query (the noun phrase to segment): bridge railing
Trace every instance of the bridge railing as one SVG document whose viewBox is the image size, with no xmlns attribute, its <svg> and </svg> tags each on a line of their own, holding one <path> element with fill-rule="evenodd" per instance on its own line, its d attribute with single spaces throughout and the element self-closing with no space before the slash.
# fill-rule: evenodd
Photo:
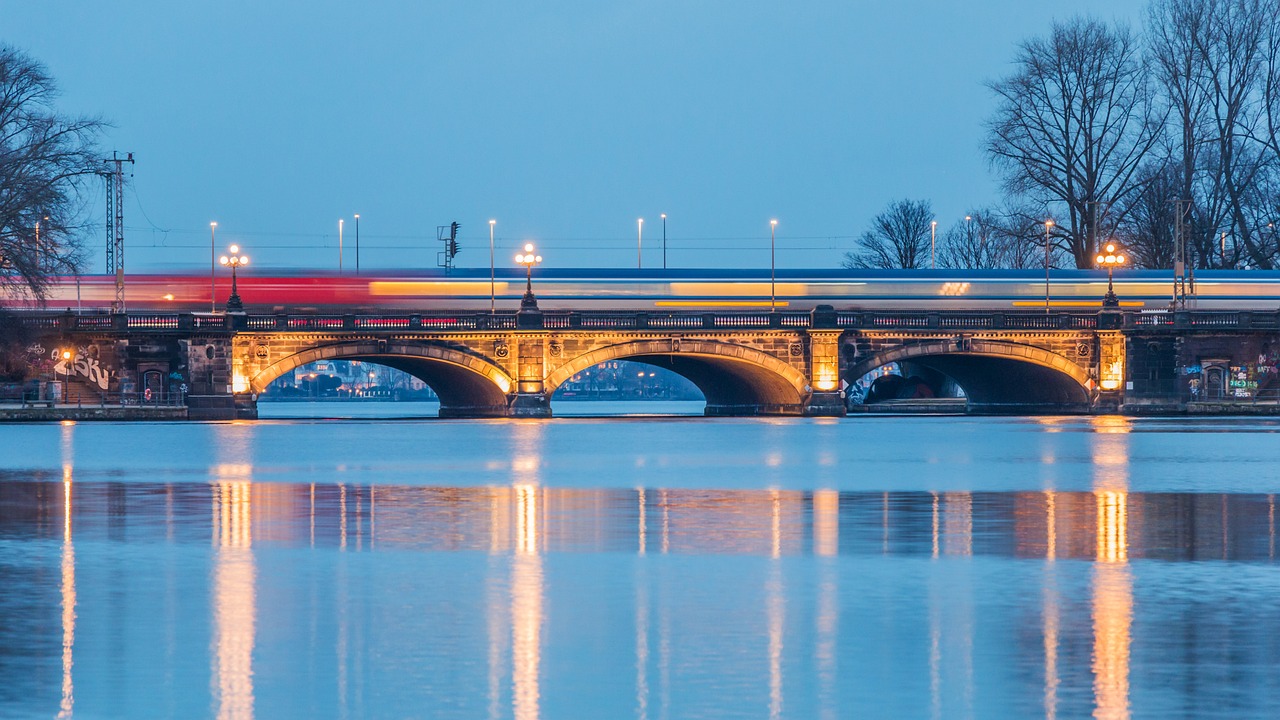
<svg viewBox="0 0 1280 720">
<path fill-rule="evenodd" d="M 404 313 L 321 314 L 307 313 L 246 314 L 138 312 L 123 314 L 80 314 L 37 312 L 17 312 L 20 324 L 33 329 L 102 333 L 123 332 L 438 332 L 499 331 L 523 329 L 552 330 L 678 330 L 797 329 L 813 328 L 900 331 L 932 331 L 1141 329 L 1154 331 L 1200 329 L 1280 329 L 1280 311 L 1201 311 L 1113 312 L 941 311 L 937 312 L 880 310 L 836 311 L 829 309 L 812 311 L 724 311 L 658 312 L 636 311 L 553 311 L 526 313 Z"/>
</svg>

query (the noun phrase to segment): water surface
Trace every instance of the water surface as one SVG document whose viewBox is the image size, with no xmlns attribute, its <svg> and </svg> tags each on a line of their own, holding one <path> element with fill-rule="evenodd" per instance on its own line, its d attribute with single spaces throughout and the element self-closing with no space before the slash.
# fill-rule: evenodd
<svg viewBox="0 0 1280 720">
<path fill-rule="evenodd" d="M 8 425 L 0 434 L 0 717 L 713 717 L 1270 716 L 1280 683 L 1280 578 L 1275 563 L 1276 422 L 1252 420 L 885 418 L 814 419 L 570 418 L 551 420 L 317 419 L 245 423 Z"/>
</svg>

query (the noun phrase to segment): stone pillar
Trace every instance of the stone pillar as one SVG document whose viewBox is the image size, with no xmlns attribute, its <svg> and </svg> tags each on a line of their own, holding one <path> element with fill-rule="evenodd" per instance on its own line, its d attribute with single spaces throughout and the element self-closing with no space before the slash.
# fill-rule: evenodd
<svg viewBox="0 0 1280 720">
<path fill-rule="evenodd" d="M 1097 332 L 1099 342 L 1098 365 L 1098 380 L 1099 394 L 1095 404 L 1095 411 L 1107 413 L 1118 411 L 1124 400 L 1124 394 L 1126 387 L 1127 372 L 1125 352 L 1125 340 L 1120 330 L 1107 330 Z"/>
<path fill-rule="evenodd" d="M 810 356 L 808 377 L 811 393 L 804 407 L 804 414 L 811 416 L 844 416 L 846 411 L 841 392 L 840 354 L 841 330 L 823 330 L 811 329 L 808 331 Z"/>
<path fill-rule="evenodd" d="M 213 420 L 234 419 L 240 416 L 248 417 L 250 411 L 238 412 L 236 397 L 232 395 L 231 389 L 235 351 L 231 336 L 199 336 L 186 339 L 180 350 L 185 350 L 188 373 L 188 418 L 195 420 Z"/>
<path fill-rule="evenodd" d="M 547 336 L 543 333 L 518 334 L 515 340 L 517 356 L 516 392 L 511 404 L 511 415 L 517 417 L 551 417 L 551 410 L 549 400 L 544 391 L 544 382 L 546 374 L 546 352 Z"/>
</svg>

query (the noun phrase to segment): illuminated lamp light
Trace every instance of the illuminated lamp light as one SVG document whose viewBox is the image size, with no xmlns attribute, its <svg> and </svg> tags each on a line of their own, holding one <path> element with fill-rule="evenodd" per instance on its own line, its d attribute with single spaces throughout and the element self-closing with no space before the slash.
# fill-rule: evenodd
<svg viewBox="0 0 1280 720">
<path fill-rule="evenodd" d="M 1103 390 L 1114 390 L 1118 389 L 1120 385 L 1120 381 L 1115 379 L 1103 379 L 1100 384 Z"/>
<path fill-rule="evenodd" d="M 238 374 L 233 375 L 232 387 L 232 391 L 237 394 L 247 392 L 249 385 L 247 378 L 245 376 Z"/>
<path fill-rule="evenodd" d="M 176 298 L 175 297 L 172 293 L 168 293 L 161 297 L 167 301 L 172 301 Z"/>
</svg>

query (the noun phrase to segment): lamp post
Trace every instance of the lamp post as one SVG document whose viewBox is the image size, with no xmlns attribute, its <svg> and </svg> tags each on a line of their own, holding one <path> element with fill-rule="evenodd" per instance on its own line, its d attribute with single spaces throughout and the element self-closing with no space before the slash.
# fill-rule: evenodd
<svg viewBox="0 0 1280 720">
<path fill-rule="evenodd" d="M 534 246 L 531 242 L 524 245 L 524 253 L 515 255 L 516 263 L 524 265 L 527 271 L 526 278 L 526 292 L 522 298 L 521 305 L 521 310 L 537 310 L 537 301 L 532 291 L 531 282 L 531 271 L 533 266 L 542 262 L 542 256 L 534 254 Z"/>
<path fill-rule="evenodd" d="M 243 312 L 243 303 L 238 294 L 237 281 L 237 269 L 248 264 L 248 256 L 241 254 L 239 245 L 229 245 L 229 255 L 220 256 L 219 262 L 225 267 L 231 267 L 233 281 L 231 294 L 226 305 L 227 312 Z"/>
<path fill-rule="evenodd" d="M 355 256 L 356 262 L 356 274 L 360 275 L 360 263 L 359 240 L 359 222 L 360 216 L 358 213 L 354 215 L 355 223 L 355 238 L 356 246 L 355 250 L 356 254 Z"/>
<path fill-rule="evenodd" d="M 35 223 L 35 242 L 34 246 L 35 256 L 35 263 L 38 271 L 42 266 L 40 251 L 40 234 L 41 222 L 50 220 L 48 216 L 44 216 Z"/>
<path fill-rule="evenodd" d="M 776 244 L 775 240 L 776 234 L 776 227 L 779 222 L 775 219 L 770 220 L 771 234 L 771 312 L 776 311 L 776 255 L 775 250 Z"/>
<path fill-rule="evenodd" d="M 937 221 L 931 221 L 931 269 L 936 269 L 936 231 Z"/>
<path fill-rule="evenodd" d="M 1045 227 L 1045 309 L 1046 313 L 1050 313 L 1050 281 L 1049 277 L 1050 259 L 1050 237 L 1051 231 L 1055 224 L 1053 220 L 1045 220 Z"/>
<path fill-rule="evenodd" d="M 341 274 L 343 270 L 343 228 L 344 220 L 340 218 L 338 223 L 339 235 L 339 273 Z"/>
<path fill-rule="evenodd" d="M 1122 266 L 1126 261 L 1125 255 L 1119 253 L 1117 247 L 1114 243 L 1108 243 L 1105 247 L 1105 254 L 1098 254 L 1095 259 L 1098 265 L 1107 267 L 1108 273 L 1108 289 L 1103 301 L 1103 307 L 1119 307 L 1119 302 L 1113 288 L 1113 271 L 1115 267 Z"/>
<path fill-rule="evenodd" d="M 642 231 L 644 219 L 639 217 L 637 221 L 638 245 L 638 269 L 642 267 Z"/>
<path fill-rule="evenodd" d="M 667 215 L 663 212 L 661 216 L 663 228 L 663 269 L 667 269 L 667 258 L 666 254 L 667 248 L 667 230 L 666 225 Z"/>
<path fill-rule="evenodd" d="M 217 222 L 210 222 L 211 232 L 211 271 L 210 275 L 211 283 L 211 313 L 216 311 L 216 283 L 215 279 L 216 263 L 217 256 L 215 243 Z"/>
<path fill-rule="evenodd" d="M 64 405 L 68 402 L 69 394 L 69 378 L 72 353 L 70 350 L 63 350 L 61 355 L 63 360 L 64 368 L 63 400 Z"/>
<path fill-rule="evenodd" d="M 494 230 L 496 223 L 495 219 L 489 220 L 490 238 L 491 289 L 491 314 L 496 313 L 496 289 L 494 251 Z"/>
</svg>

